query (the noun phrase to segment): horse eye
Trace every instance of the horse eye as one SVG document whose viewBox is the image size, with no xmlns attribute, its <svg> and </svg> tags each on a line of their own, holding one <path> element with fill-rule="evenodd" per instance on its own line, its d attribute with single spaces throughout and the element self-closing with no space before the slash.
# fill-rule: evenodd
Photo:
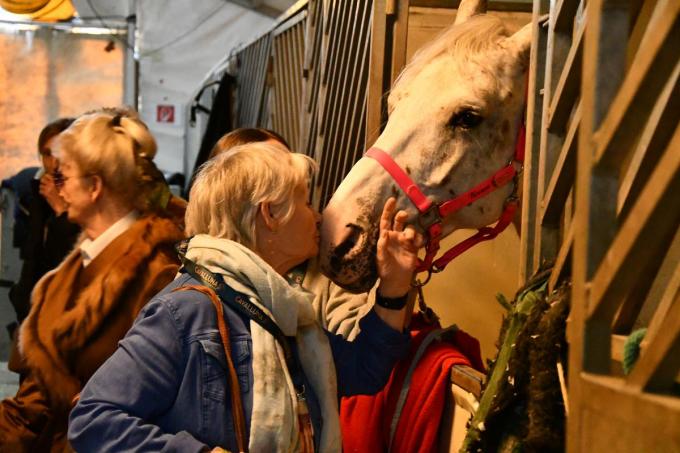
<svg viewBox="0 0 680 453">
<path fill-rule="evenodd" d="M 449 125 L 453 128 L 461 128 L 467 130 L 477 127 L 483 120 L 483 117 L 474 111 L 469 109 L 466 109 L 454 115 L 450 120 Z"/>
</svg>

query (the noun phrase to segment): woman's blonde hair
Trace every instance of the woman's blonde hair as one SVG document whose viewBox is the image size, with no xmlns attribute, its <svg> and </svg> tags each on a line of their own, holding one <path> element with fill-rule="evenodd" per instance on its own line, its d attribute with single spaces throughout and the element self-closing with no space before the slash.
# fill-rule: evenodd
<svg viewBox="0 0 680 453">
<path fill-rule="evenodd" d="M 255 250 L 258 244 L 255 229 L 256 216 L 261 203 L 270 202 L 273 215 L 285 224 L 294 212 L 294 193 L 296 189 L 308 183 L 313 173 L 317 168 L 316 163 L 309 157 L 301 154 L 289 152 L 284 146 L 277 143 L 257 142 L 237 146 L 205 163 L 199 171 L 191 191 L 185 218 L 187 235 L 206 234 L 216 237 L 230 239 Z"/>
<path fill-rule="evenodd" d="M 140 119 L 132 116 L 101 111 L 80 116 L 70 127 L 59 136 L 58 152 L 71 158 L 85 175 L 100 175 L 105 187 L 121 199 L 129 202 L 131 206 L 144 212 L 150 209 L 151 180 L 158 180 L 158 171 L 152 161 L 158 149 L 155 140 L 145 124 Z"/>
</svg>

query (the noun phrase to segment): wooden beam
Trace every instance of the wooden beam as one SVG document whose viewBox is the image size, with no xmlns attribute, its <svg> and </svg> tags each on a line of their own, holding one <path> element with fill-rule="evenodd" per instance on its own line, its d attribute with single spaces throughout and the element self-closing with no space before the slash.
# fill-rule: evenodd
<svg viewBox="0 0 680 453">
<path fill-rule="evenodd" d="M 680 40 L 680 27 L 676 26 L 680 9 L 680 1 L 666 1 L 660 3 L 655 10 L 634 60 L 601 126 L 596 134 L 596 159 L 604 166 L 616 166 L 620 161 L 621 152 L 626 149 L 626 144 L 633 142 L 640 120 L 647 117 L 674 68 L 678 65 L 677 44 Z"/>
<path fill-rule="evenodd" d="M 556 98 L 554 92 L 559 75 L 562 72 L 571 47 L 571 39 L 570 34 L 560 32 L 555 30 L 553 22 L 549 22 L 547 41 L 546 62 L 546 69 L 543 94 L 544 98 L 542 109 L 542 123 L 536 182 L 536 197 L 543 201 L 547 184 L 552 176 L 564 139 L 562 130 L 550 129 L 550 107 Z M 554 260 L 559 250 L 559 229 L 554 225 L 542 224 L 540 212 L 532 220 L 535 224 L 532 264 L 535 269 L 539 268 L 542 262 Z"/>
<path fill-rule="evenodd" d="M 676 196 L 680 188 L 680 152 L 680 125 L 678 125 L 670 143 L 646 186 L 625 222 L 621 227 L 606 256 L 592 281 L 590 303 L 588 310 L 588 318 L 600 318 L 604 321 L 611 320 L 621 298 L 633 284 L 636 276 L 640 274 L 640 268 L 644 268 L 647 259 L 660 240 L 667 236 L 668 230 L 673 234 L 677 231 L 680 214 L 680 199 Z"/>
<path fill-rule="evenodd" d="M 391 72 L 390 79 L 390 87 L 394 82 L 406 64 L 407 43 L 409 23 L 409 0 L 399 0 L 394 20 L 392 40 Z"/>
<path fill-rule="evenodd" d="M 639 317 L 650 290 L 653 285 L 668 249 L 668 244 L 664 244 L 651 250 L 646 261 L 647 265 L 643 266 L 628 290 L 622 297 L 620 304 L 616 311 L 615 317 L 611 329 L 613 334 L 628 334 L 633 330 Z"/>
<path fill-rule="evenodd" d="M 574 224 L 572 222 L 563 240 L 554 264 L 553 269 L 548 282 L 548 293 L 552 292 L 558 285 L 565 271 L 565 268 L 569 266 L 574 238 Z"/>
<path fill-rule="evenodd" d="M 625 343 L 628 337 L 627 335 L 620 335 L 614 334 L 611 338 L 611 356 L 612 360 L 619 362 L 623 362 L 624 350 Z"/>
<path fill-rule="evenodd" d="M 476 397 L 476 398 L 480 398 L 484 382 L 486 375 L 470 367 L 462 365 L 456 365 L 451 368 L 451 383 L 459 386 Z"/>
<path fill-rule="evenodd" d="M 572 31 L 574 19 L 580 2 L 579 0 L 558 0 L 556 6 L 555 6 L 553 15 L 554 27 L 556 31 L 571 33 Z"/>
<path fill-rule="evenodd" d="M 582 379 L 583 402 L 578 417 L 584 426 L 579 439 L 567 439 L 570 445 L 577 444 L 579 452 L 668 452 L 680 450 L 680 399 L 674 396 L 643 393 L 626 385 L 622 379 L 618 378 L 600 376 L 584 373 Z"/>
<path fill-rule="evenodd" d="M 521 12 L 532 12 L 532 3 L 529 1 L 498 1 L 490 0 L 488 3 L 488 11 L 498 11 Z M 441 8 L 451 8 L 456 9 L 460 3 L 460 0 L 411 0 L 411 6 L 418 7 Z"/>
<path fill-rule="evenodd" d="M 609 360 L 598 362 L 592 358 L 610 357 L 611 352 L 609 326 L 603 329 L 604 339 L 599 343 L 590 342 L 585 329 L 586 312 L 590 302 L 590 282 L 616 232 L 616 207 L 606 207 L 617 194 L 617 179 L 614 175 L 604 178 L 600 175 L 593 175 L 592 135 L 599 125 L 618 89 L 625 66 L 625 51 L 619 48 L 627 39 L 629 28 L 629 19 L 625 2 L 614 0 L 589 0 L 585 5 L 588 22 L 584 35 L 582 73 L 588 75 L 581 78 L 582 119 L 579 131 L 576 178 L 574 229 L 574 240 L 572 274 L 573 281 L 571 310 L 569 321 L 569 388 L 570 414 L 577 414 L 567 419 L 567 453 L 586 451 L 585 445 L 581 443 L 588 426 L 583 417 L 591 395 L 584 379 L 584 371 L 609 372 Z"/>
<path fill-rule="evenodd" d="M 656 337 L 660 333 L 662 324 L 667 317 L 672 305 L 673 301 L 677 298 L 680 291 L 680 262 L 676 261 L 675 270 L 671 273 L 670 278 L 663 280 L 666 285 L 657 307 L 654 315 L 649 325 L 646 336 L 649 339 Z M 675 252 L 668 258 L 677 260 L 678 254 Z M 676 236 L 676 237 L 680 237 L 680 232 Z"/>
<path fill-rule="evenodd" d="M 582 53 L 584 32 L 587 20 L 584 20 L 584 22 L 577 32 L 569 50 L 568 54 L 555 88 L 548 115 L 548 126 L 552 132 L 563 131 L 571 113 L 580 90 Z"/>
<path fill-rule="evenodd" d="M 578 128 L 580 124 L 582 115 L 581 108 L 581 102 L 577 106 L 568 130 L 565 139 L 550 180 L 546 189 L 545 194 L 541 203 L 541 225 L 549 224 L 554 225 L 558 223 L 560 214 L 564 208 L 564 204 L 570 191 L 574 184 L 576 161 L 577 139 Z"/>
<path fill-rule="evenodd" d="M 632 62 L 633 59 L 639 48 L 639 46 L 643 36 L 649 25 L 649 21 L 656 6 L 659 0 L 643 0 L 639 13 L 631 32 L 628 44 L 628 52 L 627 61 Z"/>
<path fill-rule="evenodd" d="M 669 392 L 674 384 L 680 367 L 680 293 L 676 292 L 675 296 L 667 311 L 655 335 L 649 341 L 647 346 L 635 365 L 627 380 L 628 385 L 639 390 L 665 392 Z"/>
<path fill-rule="evenodd" d="M 525 158 L 522 185 L 522 201 L 520 246 L 519 287 L 523 286 L 528 279 L 536 270 L 533 260 L 536 230 L 537 226 L 535 220 L 538 215 L 538 190 L 536 182 L 538 178 L 541 130 L 541 120 L 544 98 L 542 93 L 545 77 L 545 61 L 547 37 L 547 12 L 549 8 L 548 0 L 534 0 L 534 10 L 532 18 L 533 29 L 528 82 L 528 94 L 527 105 Z"/>
<path fill-rule="evenodd" d="M 648 118 L 643 127 L 642 132 L 623 175 L 618 196 L 617 209 L 620 218 L 626 218 L 633 203 L 639 195 L 643 183 L 647 180 L 657 161 L 659 155 L 665 147 L 678 120 L 677 112 L 680 111 L 680 63 L 678 63 L 666 83 L 654 105 Z"/>
</svg>

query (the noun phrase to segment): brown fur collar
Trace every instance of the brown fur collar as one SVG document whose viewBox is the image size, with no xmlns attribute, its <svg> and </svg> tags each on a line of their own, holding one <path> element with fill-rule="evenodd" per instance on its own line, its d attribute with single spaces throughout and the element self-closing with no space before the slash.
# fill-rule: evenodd
<svg viewBox="0 0 680 453">
<path fill-rule="evenodd" d="M 78 248 L 71 252 L 58 267 L 44 276 L 37 284 L 32 295 L 32 305 L 29 315 L 21 326 L 20 337 L 20 348 L 26 364 L 34 375 L 39 379 L 53 404 L 69 407 L 71 398 L 81 390 L 81 382 L 70 370 L 65 357 L 77 356 L 79 349 L 84 348 L 124 297 L 130 297 L 126 292 L 157 253 L 159 246 L 167 250 L 184 236 L 175 223 L 170 220 L 148 215 L 139 219 L 122 235 L 115 239 L 115 249 L 106 248 L 102 254 L 107 253 L 106 260 L 100 260 L 100 268 L 75 296 L 73 303 L 66 305 L 70 296 L 71 288 L 51 288 L 50 284 L 74 268 L 81 265 L 80 252 Z M 48 291 L 59 291 L 60 300 L 45 297 Z"/>
</svg>

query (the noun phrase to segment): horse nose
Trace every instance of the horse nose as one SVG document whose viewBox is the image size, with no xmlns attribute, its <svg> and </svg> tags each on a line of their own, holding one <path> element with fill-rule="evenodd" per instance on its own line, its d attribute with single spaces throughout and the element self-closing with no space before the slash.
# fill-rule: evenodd
<svg viewBox="0 0 680 453">
<path fill-rule="evenodd" d="M 342 240 L 334 248 L 330 258 L 330 264 L 333 269 L 340 269 L 343 259 L 354 250 L 361 246 L 361 237 L 365 234 L 365 230 L 361 226 L 354 224 L 347 224 L 345 234 Z"/>
</svg>

